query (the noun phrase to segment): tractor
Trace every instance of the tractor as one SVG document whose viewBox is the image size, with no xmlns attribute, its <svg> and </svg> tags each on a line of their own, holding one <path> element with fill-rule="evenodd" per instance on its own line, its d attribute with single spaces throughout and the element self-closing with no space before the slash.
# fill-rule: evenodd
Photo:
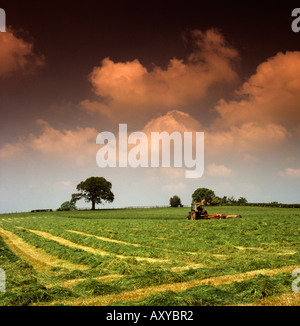
<svg viewBox="0 0 300 326">
<path fill-rule="evenodd" d="M 189 210 L 189 216 L 188 214 L 187 219 L 195 220 L 202 219 L 208 216 L 207 210 L 204 208 L 203 203 L 192 203 L 191 208 L 190 212 Z"/>
<path fill-rule="evenodd" d="M 192 203 L 191 208 L 190 212 L 189 210 L 189 215 L 185 218 L 189 220 L 209 219 L 220 219 L 237 218 L 241 218 L 241 215 L 230 215 L 220 214 L 208 215 L 207 211 L 204 207 L 203 202 L 201 203 L 197 202 L 199 203 Z"/>
</svg>

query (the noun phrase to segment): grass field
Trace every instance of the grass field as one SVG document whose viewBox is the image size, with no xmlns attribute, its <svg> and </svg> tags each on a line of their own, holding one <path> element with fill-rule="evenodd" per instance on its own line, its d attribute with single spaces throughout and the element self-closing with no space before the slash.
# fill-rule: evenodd
<svg viewBox="0 0 300 326">
<path fill-rule="evenodd" d="M 132 305 L 182 306 L 239 305 L 300 305 L 300 293 L 292 293 L 291 286 L 293 279 L 291 271 L 300 267 L 300 209 L 286 208 L 242 207 L 209 207 L 209 213 L 242 214 L 242 219 L 203 220 L 193 221 L 185 219 L 189 208 L 173 208 L 110 210 L 7 214 L 0 215 L 0 266 L 6 273 L 6 292 L 0 293 L 0 305 Z"/>
</svg>

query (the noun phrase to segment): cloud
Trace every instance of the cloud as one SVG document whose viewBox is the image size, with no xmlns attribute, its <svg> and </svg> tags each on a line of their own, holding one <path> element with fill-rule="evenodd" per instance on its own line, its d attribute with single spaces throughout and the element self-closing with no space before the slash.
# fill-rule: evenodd
<svg viewBox="0 0 300 326">
<path fill-rule="evenodd" d="M 200 122 L 194 118 L 190 114 L 177 110 L 172 110 L 149 121 L 144 127 L 142 131 L 148 135 L 152 132 L 160 132 L 165 131 L 169 133 L 176 132 L 185 133 L 183 132 L 198 131 L 202 131 L 202 127 Z"/>
<path fill-rule="evenodd" d="M 300 167 L 299 169 L 287 168 L 283 171 L 280 171 L 279 174 L 281 177 L 288 178 L 300 178 Z"/>
<path fill-rule="evenodd" d="M 215 122 L 214 126 L 219 129 L 224 129 L 254 121 L 260 125 L 265 125 L 269 124 L 282 125 L 288 128 L 299 126 L 300 114 L 299 106 L 300 98 L 300 52 L 293 52 L 279 53 L 259 65 L 254 75 L 250 77 L 236 93 L 238 100 L 228 102 L 222 99 L 215 108 L 220 116 Z"/>
<path fill-rule="evenodd" d="M 213 155 L 220 155 L 221 153 L 236 154 L 243 154 L 246 161 L 257 161 L 256 153 L 279 151 L 287 145 L 292 145 L 296 140 L 299 134 L 300 109 L 299 111 L 300 93 L 300 52 L 292 52 L 280 53 L 268 59 L 257 67 L 256 71 L 242 86 L 236 93 L 237 99 L 230 101 L 220 100 L 214 108 L 218 115 L 214 122 L 208 128 L 206 134 L 206 145 L 207 153 Z M 255 156 L 255 160 L 250 158 Z"/>
<path fill-rule="evenodd" d="M 187 187 L 184 183 L 180 182 L 178 183 L 173 183 L 167 184 L 162 187 L 162 191 L 167 192 L 171 192 L 175 191 L 182 190 L 186 189 Z"/>
<path fill-rule="evenodd" d="M 197 175 L 202 175 L 204 163 L 204 149 L 200 138 L 196 138 L 196 132 L 201 132 L 202 130 L 201 124 L 195 119 L 187 113 L 176 110 L 172 110 L 163 115 L 156 118 L 147 123 L 143 129 L 143 131 L 148 137 L 148 148 L 151 149 L 151 161 L 152 159 L 152 154 L 155 158 L 156 154 L 160 158 L 162 162 L 166 159 L 165 163 L 169 159 L 170 166 L 179 167 L 192 167 L 192 171 L 185 170 L 185 174 L 188 179 L 190 173 L 197 173 Z M 152 132 L 158 132 L 163 135 L 164 141 L 155 143 L 152 143 Z M 188 132 L 191 136 L 189 141 L 188 134 L 184 134 Z M 162 144 L 168 144 L 171 146 L 165 146 Z M 196 175 L 192 177 L 197 177 Z"/>
<path fill-rule="evenodd" d="M 50 125 L 47 121 L 39 119 L 35 122 L 40 128 L 40 134 L 30 134 L 26 137 L 20 138 L 16 143 L 9 143 L 0 148 L 0 158 L 5 159 L 13 159 L 28 155 L 28 157 L 35 153 L 39 153 L 46 157 L 54 159 L 66 159 L 71 160 L 78 164 L 84 164 L 89 160 L 95 162 L 97 151 L 101 148 L 95 143 L 99 132 L 93 128 L 86 128 L 78 127 L 74 130 L 65 129 L 59 130 Z M 149 121 L 141 131 L 148 137 L 147 148 L 151 151 L 151 132 L 156 131 L 158 132 L 165 131 L 171 135 L 173 131 L 178 131 L 181 133 L 188 131 L 201 131 L 201 126 L 199 122 L 188 114 L 183 112 L 174 110 Z M 119 147 L 117 147 L 117 156 L 127 155 L 136 145 L 129 143 L 127 153 L 119 152 Z M 170 173 L 174 175 L 174 170 L 171 166 L 166 173 Z M 120 135 L 116 134 L 116 140 L 118 140 Z M 131 133 L 128 129 L 128 138 Z M 159 150 L 161 156 L 161 147 Z"/>
<path fill-rule="evenodd" d="M 226 158 L 239 156 L 247 161 L 259 162 L 258 154 L 276 150 L 288 143 L 291 137 L 291 133 L 283 126 L 274 124 L 269 124 L 262 126 L 255 122 L 244 123 L 240 126 L 233 126 L 227 130 L 218 130 L 208 127 L 203 127 L 201 123 L 189 114 L 178 110 L 172 110 L 151 120 L 140 130 L 148 136 L 148 147 L 151 148 L 151 132 L 158 132 L 167 131 L 170 135 L 174 132 L 180 132 L 183 140 L 183 132 L 204 132 L 205 150 L 205 157 L 210 159 L 218 157 L 222 154 Z M 212 165 L 210 173 L 217 173 L 217 166 Z M 230 173 L 221 169 L 219 173 Z M 194 139 L 192 144 L 195 145 Z"/>
<path fill-rule="evenodd" d="M 0 158 L 3 159 L 14 157 L 18 156 L 19 155 L 25 151 L 23 141 L 22 139 L 19 139 L 16 143 L 12 144 L 9 143 L 4 145 L 1 149 L 0 147 Z"/>
<path fill-rule="evenodd" d="M 257 163 L 261 160 L 259 158 L 255 156 L 248 153 L 245 153 L 243 158 L 244 160 L 244 162 L 249 163 Z"/>
<path fill-rule="evenodd" d="M 76 130 L 58 130 L 54 128 L 48 123 L 41 119 L 39 119 L 35 122 L 41 127 L 42 133 L 38 136 L 31 134 L 26 138 L 21 139 L 17 142 L 13 144 L 7 144 L 0 149 L 0 158 L 14 158 L 31 151 L 42 154 L 48 157 L 55 159 L 61 158 L 64 159 L 69 159 L 78 164 L 82 165 L 88 160 L 94 159 L 97 151 L 96 140 L 98 132 L 93 128 L 85 128 L 77 127 Z"/>
<path fill-rule="evenodd" d="M 170 110 L 179 108 L 203 99 L 207 92 L 208 88 L 217 83 L 224 82 L 228 83 L 234 81 L 237 76 L 232 66 L 238 55 L 236 50 L 228 46 L 222 34 L 216 30 L 211 29 L 205 32 L 195 30 L 188 33 L 185 38 L 192 42 L 193 50 L 186 60 L 174 58 L 170 60 L 166 69 L 156 66 L 149 70 L 137 59 L 126 62 L 115 62 L 108 58 L 103 59 L 100 66 L 95 66 L 89 77 L 94 93 L 99 96 L 99 101 L 83 100 L 80 106 L 93 113 L 98 112 L 112 119 L 117 118 L 141 116 L 147 112 L 166 112 Z"/>
<path fill-rule="evenodd" d="M 74 188 L 75 190 L 75 186 L 72 181 L 66 180 L 62 180 L 64 181 L 59 181 L 54 183 L 54 188 L 58 190 L 69 191 L 73 190 Z"/>
<path fill-rule="evenodd" d="M 213 163 L 209 164 L 206 171 L 207 175 L 212 176 L 224 177 L 231 176 L 233 173 L 232 169 L 229 168 L 221 164 L 222 165 L 217 165 L 216 163 Z"/>
<path fill-rule="evenodd" d="M 234 156 L 241 155 L 246 162 L 258 162 L 260 154 L 279 150 L 299 136 L 299 128 L 300 112 L 298 104 L 300 100 L 300 52 L 293 52 L 279 53 L 259 65 L 255 73 L 236 92 L 237 99 L 233 101 L 220 100 L 218 104 L 214 109 L 218 116 L 210 126 L 202 124 L 184 111 L 185 105 L 190 99 L 204 97 L 208 87 L 215 81 L 223 79 L 233 80 L 235 73 L 232 69 L 232 61 L 237 58 L 237 52 L 227 45 L 222 35 L 214 30 L 204 32 L 198 31 L 191 31 L 186 37 L 191 38 L 194 48 L 186 63 L 176 59 L 171 60 L 166 71 L 156 66 L 153 71 L 149 71 L 137 60 L 125 63 L 115 63 L 108 59 L 104 59 L 102 66 L 94 68 L 91 78 L 95 93 L 104 99 L 104 102 L 90 102 L 86 100 L 85 107 L 94 112 L 100 112 L 110 118 L 116 117 L 121 120 L 126 114 L 130 120 L 130 114 L 144 114 L 151 111 L 152 116 L 157 114 L 156 109 L 161 108 L 161 115 L 154 118 L 144 125 L 142 131 L 149 135 L 154 131 L 166 131 L 170 133 L 174 131 L 205 131 L 205 155 L 209 157 L 215 157 L 219 155 Z M 176 104 L 183 109 L 166 110 Z M 198 92 L 199 83 L 203 83 L 204 87 Z M 225 69 L 222 73 L 221 66 Z"/>
<path fill-rule="evenodd" d="M 237 155 L 249 153 L 258 153 L 275 150 L 274 149 L 278 150 L 280 146 L 286 144 L 289 139 L 290 135 L 289 131 L 284 126 L 273 124 L 269 124 L 262 126 L 255 122 L 251 122 L 240 125 L 242 126 L 231 126 L 228 131 L 211 129 L 207 131 L 205 145 L 207 154 L 217 156 L 225 153 Z"/>
<path fill-rule="evenodd" d="M 40 67 L 44 65 L 45 61 L 44 57 L 33 52 L 33 44 L 26 41 L 21 38 L 17 37 L 12 29 L 7 29 L 7 31 L 0 33 L 0 77 L 4 78 L 14 73 L 20 72 L 25 73 L 33 73 L 37 67 Z"/>
</svg>

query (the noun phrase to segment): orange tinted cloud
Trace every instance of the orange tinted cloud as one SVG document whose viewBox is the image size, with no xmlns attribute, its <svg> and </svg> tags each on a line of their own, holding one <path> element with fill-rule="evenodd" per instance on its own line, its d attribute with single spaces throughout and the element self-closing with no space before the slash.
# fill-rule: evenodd
<svg viewBox="0 0 300 326">
<path fill-rule="evenodd" d="M 154 131 L 161 132 L 166 131 L 170 134 L 177 131 L 182 134 L 185 132 L 204 132 L 205 159 L 209 162 L 213 161 L 218 161 L 223 158 L 230 158 L 235 159 L 239 157 L 243 161 L 259 162 L 259 156 L 268 152 L 277 151 L 290 142 L 292 135 L 284 126 L 273 124 L 269 124 L 262 126 L 255 122 L 245 123 L 239 126 L 232 126 L 226 130 L 211 129 L 210 127 L 203 127 L 200 122 L 187 113 L 176 110 L 173 110 L 152 120 L 146 124 L 142 131 L 146 133 L 150 140 L 150 133 Z M 218 165 L 213 163 L 205 167 L 206 174 L 210 175 L 229 176 L 232 172 L 229 167 L 222 165 Z M 151 145 L 149 140 L 149 149 Z"/>
<path fill-rule="evenodd" d="M 226 176 L 231 176 L 233 173 L 232 169 L 225 166 L 226 165 L 221 164 L 219 165 L 215 163 L 212 163 L 208 165 L 206 173 L 210 176 L 214 176 L 221 177 Z"/>
<path fill-rule="evenodd" d="M 231 153 L 232 154 L 241 154 L 258 153 L 265 150 L 278 149 L 279 146 L 286 143 L 290 139 L 291 135 L 289 131 L 283 126 L 275 124 L 268 124 L 264 126 L 261 126 L 255 122 L 251 122 L 245 123 L 239 126 L 232 126 L 226 130 L 219 130 L 203 127 L 200 122 L 187 113 L 178 110 L 174 110 L 151 120 L 151 121 L 146 124 L 142 131 L 146 133 L 149 136 L 152 131 L 163 132 L 161 131 L 166 131 L 170 134 L 177 131 L 181 133 L 186 132 L 205 132 L 205 155 L 212 157 Z"/>
<path fill-rule="evenodd" d="M 144 127 L 142 131 L 148 135 L 152 132 L 160 132 L 165 131 L 169 133 L 175 132 L 177 131 L 181 133 L 193 131 L 194 132 L 199 131 L 203 131 L 200 122 L 192 117 L 190 114 L 177 110 L 172 110 L 163 115 L 153 119 L 147 123 Z"/>
<path fill-rule="evenodd" d="M 281 177 L 288 178 L 300 178 L 300 167 L 299 169 L 287 168 L 283 171 L 280 171 L 279 174 Z"/>
<path fill-rule="evenodd" d="M 24 73 L 32 73 L 38 67 L 44 65 L 44 57 L 40 55 L 35 54 L 33 50 L 33 44 L 15 36 L 12 30 L 8 28 L 7 32 L 0 33 L 0 77 L 6 77 L 12 73 L 20 71 Z"/>
<path fill-rule="evenodd" d="M 24 148 L 23 141 L 22 139 L 19 139 L 16 143 L 12 144 L 9 143 L 3 146 L 0 150 L 0 158 L 3 159 L 14 157 L 24 152 Z"/>
<path fill-rule="evenodd" d="M 97 149 L 95 141 L 98 133 L 94 128 L 83 128 L 79 127 L 75 130 L 58 130 L 54 128 L 44 120 L 39 119 L 35 122 L 42 127 L 42 133 L 38 136 L 31 134 L 25 139 L 20 139 L 17 143 L 11 144 L 7 144 L 0 149 L 0 158 L 5 159 L 18 157 L 32 151 L 37 153 L 41 153 L 51 158 L 56 159 L 60 158 L 72 160 L 73 162 L 81 165 L 88 161 L 95 158 Z"/>
<path fill-rule="evenodd" d="M 224 38 L 218 31 L 212 29 L 205 32 L 199 31 L 191 31 L 188 35 L 193 45 L 193 51 L 188 57 L 186 61 L 175 58 L 171 59 L 166 69 L 156 66 L 150 71 L 140 63 L 138 59 L 126 62 L 114 62 L 108 58 L 103 59 L 100 66 L 95 67 L 90 75 L 90 80 L 94 91 L 100 98 L 99 102 L 93 102 L 86 100 L 81 103 L 82 107 L 92 112 L 98 112 L 112 118 L 117 114 L 118 118 L 126 116 L 143 115 L 145 111 L 156 112 L 164 112 L 193 103 L 205 96 L 209 87 L 218 82 L 232 82 L 237 77 L 232 65 L 233 61 L 237 59 L 238 55 L 237 51 L 227 45 Z"/>
<path fill-rule="evenodd" d="M 76 130 L 62 130 L 62 131 L 55 129 L 44 120 L 37 120 L 37 122 L 42 128 L 42 134 L 38 136 L 31 134 L 27 142 L 28 146 L 33 149 L 44 154 L 51 155 L 55 157 L 60 157 L 74 159 L 79 164 L 81 164 L 95 155 L 96 149 L 95 140 L 98 132 L 93 128 L 85 128 L 77 127 Z"/>
<path fill-rule="evenodd" d="M 300 118 L 299 102 L 300 104 L 300 52 L 288 52 L 284 54 L 280 53 L 259 65 L 254 75 L 249 78 L 237 93 L 239 100 L 226 102 L 227 101 L 221 100 L 215 109 L 221 116 L 216 120 L 215 125 L 218 128 L 225 129 L 235 125 L 239 125 L 253 121 L 261 125 L 269 124 L 273 123 L 278 125 L 282 125 L 288 128 L 298 126 Z"/>
<path fill-rule="evenodd" d="M 284 126 L 273 124 L 268 124 L 264 126 L 261 126 L 255 122 L 251 122 L 240 125 L 242 126 L 233 126 L 228 129 L 230 130 L 208 130 L 206 133 L 206 154 L 215 156 L 227 154 L 227 156 L 234 155 L 254 153 L 257 153 L 265 151 L 278 150 L 280 146 L 286 144 L 289 139 L 290 135 L 289 131 Z"/>
</svg>

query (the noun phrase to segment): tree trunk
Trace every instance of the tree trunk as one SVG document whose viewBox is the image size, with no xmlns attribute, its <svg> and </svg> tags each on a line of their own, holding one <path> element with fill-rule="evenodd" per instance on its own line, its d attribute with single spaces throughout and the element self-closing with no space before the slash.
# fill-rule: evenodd
<svg viewBox="0 0 300 326">
<path fill-rule="evenodd" d="M 95 201 L 92 201 L 92 210 L 95 210 Z"/>
</svg>

